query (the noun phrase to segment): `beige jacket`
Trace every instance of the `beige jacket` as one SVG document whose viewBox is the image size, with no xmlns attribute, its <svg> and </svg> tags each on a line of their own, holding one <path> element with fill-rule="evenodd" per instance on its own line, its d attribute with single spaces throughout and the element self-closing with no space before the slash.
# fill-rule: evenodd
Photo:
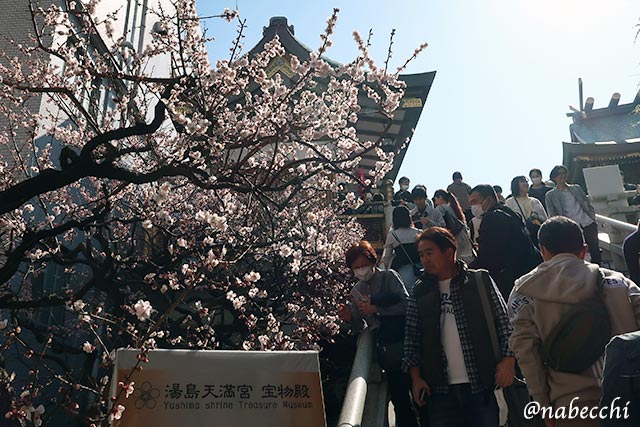
<svg viewBox="0 0 640 427">
<path fill-rule="evenodd" d="M 516 355 L 520 367 L 526 379 L 529 391 L 533 398 L 543 406 L 567 406 L 574 397 L 580 397 L 581 401 L 599 401 L 601 396 L 602 359 L 585 371 L 579 374 L 560 372 L 546 367 L 541 360 L 540 351 L 541 343 L 557 323 L 568 304 L 579 302 L 591 298 L 598 290 L 598 266 L 584 261 L 571 254 L 559 254 L 552 259 L 541 264 L 531 272 L 517 280 L 509 299 L 509 314 L 514 326 L 514 331 L 510 338 L 510 347 Z M 604 298 L 612 323 L 612 328 L 615 335 L 633 331 L 640 329 L 640 288 L 621 274 L 614 271 L 603 269 L 605 275 Z"/>
</svg>

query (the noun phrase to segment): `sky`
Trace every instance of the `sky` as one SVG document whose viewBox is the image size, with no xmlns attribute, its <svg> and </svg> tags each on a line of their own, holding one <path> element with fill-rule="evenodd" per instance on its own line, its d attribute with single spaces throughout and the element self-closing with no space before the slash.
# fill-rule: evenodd
<svg viewBox="0 0 640 427">
<path fill-rule="evenodd" d="M 218 1 L 197 0 L 199 15 L 204 16 L 218 14 L 226 7 L 238 10 L 242 18 L 247 20 L 244 42 L 245 51 L 250 50 L 262 38 L 262 30 L 272 16 L 285 16 L 295 28 L 295 38 L 313 48 L 319 47 L 321 34 L 334 7 L 341 8 L 332 46 L 326 55 L 344 64 L 358 55 L 352 33 L 357 30 L 366 38 L 369 29 L 373 29 L 372 56 L 380 64 L 385 61 L 390 31 L 396 29 L 391 65 L 400 66 L 422 42 L 430 45 L 407 69 L 405 73 L 438 72 L 398 176 L 408 176 L 414 184 L 426 184 L 429 194 L 450 184 L 452 171 L 460 171 L 469 185 L 485 183 L 502 185 L 506 195 L 513 176 L 526 175 L 532 167 L 540 168 L 546 178 L 552 166 L 562 163 L 562 141 L 569 141 L 569 105 L 578 107 L 578 78 L 583 78 L 584 98 L 595 97 L 595 108 L 606 107 L 614 91 L 622 94 L 620 104 L 632 102 L 640 86 L 640 37 L 634 42 L 640 20 L 640 3 L 636 0 L 459 0 L 414 0 L 410 1 L 354 0 L 339 1 L 256 0 Z M 207 46 L 212 60 L 228 57 L 231 42 L 236 35 L 237 26 L 217 19 L 203 20 L 208 35 L 216 38 Z"/>
</svg>

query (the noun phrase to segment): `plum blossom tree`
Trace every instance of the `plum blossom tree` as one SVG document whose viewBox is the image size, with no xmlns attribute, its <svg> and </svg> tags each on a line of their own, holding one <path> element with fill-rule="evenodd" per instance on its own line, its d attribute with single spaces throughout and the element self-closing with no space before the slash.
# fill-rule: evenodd
<svg viewBox="0 0 640 427">
<path fill-rule="evenodd" d="M 101 424 L 120 417 L 135 389 L 135 369 L 120 386 L 118 396 L 108 395 L 113 349 L 127 346 L 140 349 L 139 364 L 144 365 L 149 350 L 156 348 L 233 349 L 259 350 L 316 348 L 320 339 L 329 338 L 338 331 L 335 309 L 349 282 L 342 264 L 345 249 L 363 234 L 355 221 L 339 216 L 344 208 L 335 197 L 338 181 L 360 182 L 355 172 L 362 157 L 370 152 L 380 158 L 367 183 L 379 182 L 391 166 L 392 155 L 381 151 L 381 141 L 360 141 L 353 125 L 358 118 L 360 95 L 373 100 L 381 113 L 391 118 L 405 87 L 396 74 L 377 67 L 369 55 L 367 43 L 354 33 L 360 54 L 351 63 L 335 67 L 324 59 L 337 18 L 337 9 L 330 17 L 319 48 L 305 60 L 290 56 L 294 78 L 268 77 L 264 70 L 274 57 L 288 57 L 277 37 L 254 55 L 242 54 L 239 36 L 228 58 L 211 65 L 193 0 L 175 1 L 175 10 L 156 10 L 158 28 L 150 45 L 142 52 L 134 52 L 123 38 L 114 37 L 114 15 L 96 19 L 97 1 L 66 1 L 65 7 L 42 8 L 32 0 L 33 43 L 17 45 L 22 58 L 0 58 L 0 113 L 8 124 L 0 130 L 0 330 L 5 360 L 23 368 L 1 372 L 7 379 L 0 393 L 8 401 L 3 418 L 31 426 L 76 416 L 85 424 Z M 148 66 L 158 57 L 170 58 L 172 66 L 169 76 L 157 77 Z M 26 106 L 32 97 L 43 97 L 47 107 L 35 112 Z M 236 11 L 225 10 L 219 17 L 245 25 Z M 352 193 L 345 203 L 358 203 Z"/>
</svg>

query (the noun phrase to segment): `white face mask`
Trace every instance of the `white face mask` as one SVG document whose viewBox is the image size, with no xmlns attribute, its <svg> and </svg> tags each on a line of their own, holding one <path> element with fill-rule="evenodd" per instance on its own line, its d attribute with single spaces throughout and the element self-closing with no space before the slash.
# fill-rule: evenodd
<svg viewBox="0 0 640 427">
<path fill-rule="evenodd" d="M 481 205 L 471 205 L 471 211 L 475 217 L 480 219 L 484 213 L 484 210 Z"/>
<path fill-rule="evenodd" d="M 542 178 L 540 177 L 534 177 L 536 178 L 532 178 L 532 183 L 536 185 L 537 185 L 541 184 L 542 180 Z"/>
<path fill-rule="evenodd" d="M 401 186 L 400 184 L 400 189 L 403 191 L 407 191 L 409 187 L 409 185 L 403 184 Z"/>
<path fill-rule="evenodd" d="M 360 280 L 365 281 L 365 282 L 370 280 L 373 276 L 374 275 L 374 271 L 372 267 L 363 267 L 361 268 L 353 269 L 354 276 Z"/>
</svg>

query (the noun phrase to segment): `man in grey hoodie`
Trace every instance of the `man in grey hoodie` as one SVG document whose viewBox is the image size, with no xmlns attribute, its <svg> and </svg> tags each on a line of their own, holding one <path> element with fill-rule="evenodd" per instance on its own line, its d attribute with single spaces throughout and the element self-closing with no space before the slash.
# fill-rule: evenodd
<svg viewBox="0 0 640 427">
<path fill-rule="evenodd" d="M 509 342 L 511 349 L 515 354 L 531 395 L 542 407 L 565 408 L 568 414 L 570 405 L 586 408 L 596 408 L 601 397 L 602 357 L 590 368 L 578 373 L 561 372 L 546 366 L 541 358 L 541 346 L 552 330 L 571 306 L 591 299 L 599 293 L 599 287 L 602 282 L 602 298 L 611 322 L 611 332 L 616 335 L 640 329 L 640 288 L 621 274 L 584 261 L 587 249 L 581 227 L 569 218 L 556 216 L 544 223 L 539 232 L 539 244 L 544 262 L 531 272 L 517 280 L 510 296 L 508 306 L 514 329 Z M 547 426 L 597 426 L 600 420 L 586 419 L 553 419 L 549 416 L 545 420 Z M 605 277 L 601 282 L 600 270 Z"/>
</svg>

